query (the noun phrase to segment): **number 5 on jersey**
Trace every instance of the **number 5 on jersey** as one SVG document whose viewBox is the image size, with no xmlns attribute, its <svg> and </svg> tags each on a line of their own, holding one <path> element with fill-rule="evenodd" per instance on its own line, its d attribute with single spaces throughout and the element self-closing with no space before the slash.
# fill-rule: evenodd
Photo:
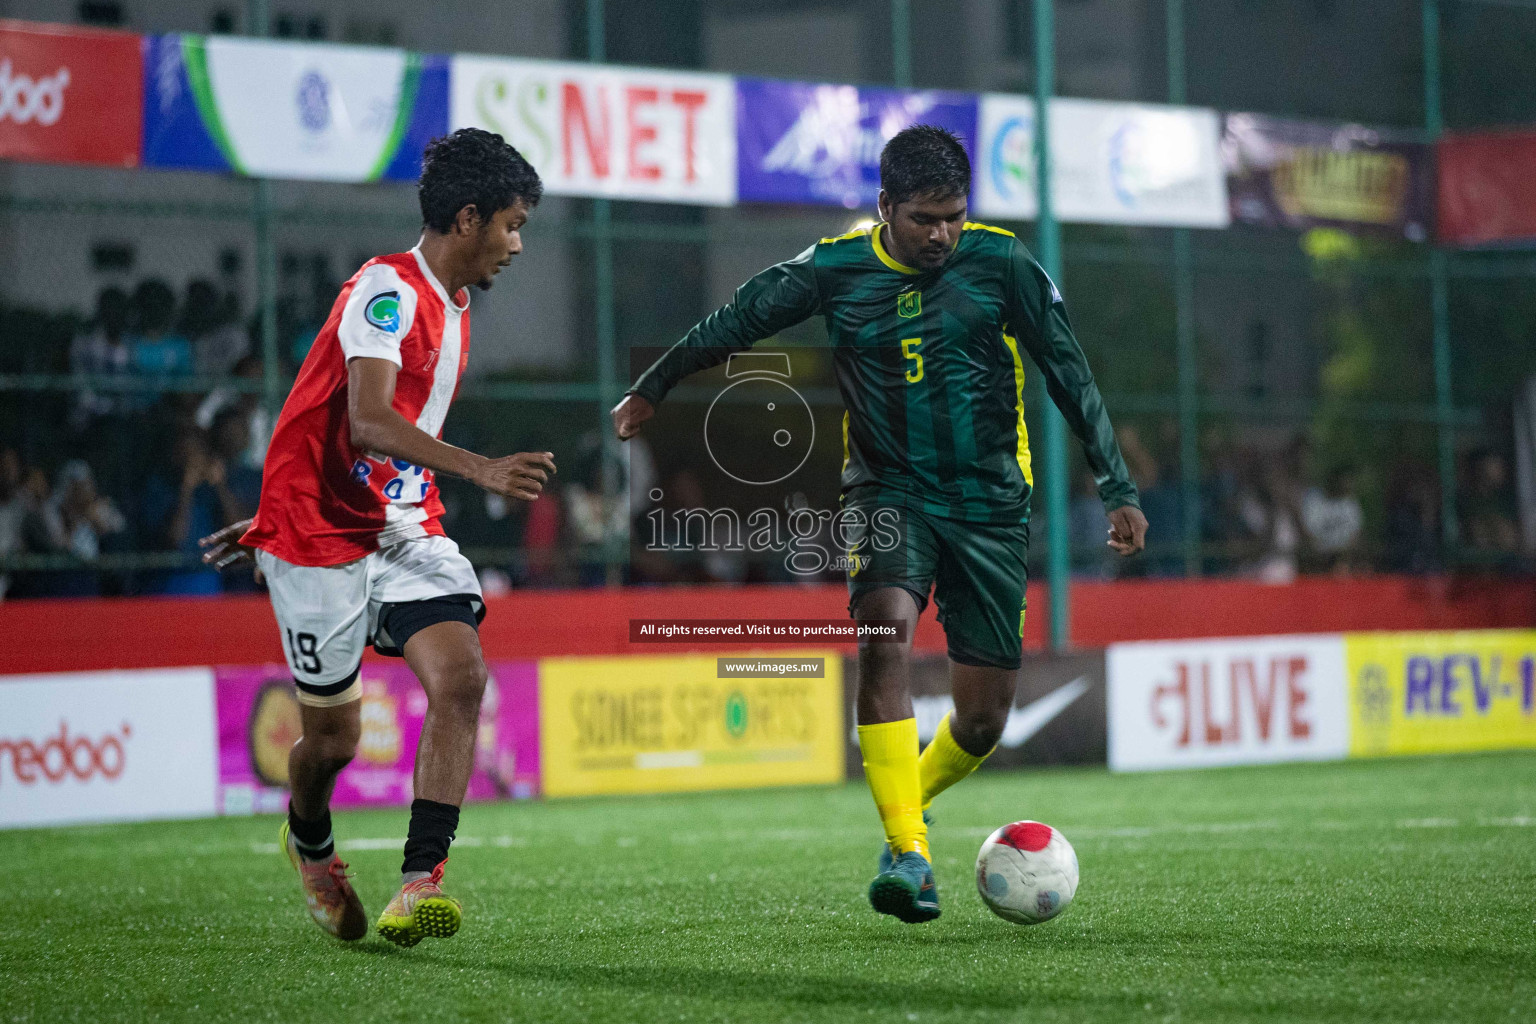
<svg viewBox="0 0 1536 1024">
<path fill-rule="evenodd" d="M 900 340 L 904 358 L 914 361 L 914 365 L 905 373 L 905 378 L 908 383 L 916 383 L 923 379 L 923 356 L 916 351 L 920 346 L 923 340 L 919 337 Z"/>
</svg>

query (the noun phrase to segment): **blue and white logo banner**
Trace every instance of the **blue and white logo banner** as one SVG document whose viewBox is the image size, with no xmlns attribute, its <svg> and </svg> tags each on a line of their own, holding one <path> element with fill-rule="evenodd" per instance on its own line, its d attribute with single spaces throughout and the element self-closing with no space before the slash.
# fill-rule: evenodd
<svg viewBox="0 0 1536 1024">
<path fill-rule="evenodd" d="M 151 37 L 146 62 L 144 165 L 150 166 L 229 171 L 250 176 L 352 182 L 387 179 L 412 180 L 419 174 L 422 150 L 429 139 L 447 131 L 447 61 L 388 48 L 318 45 L 247 39 L 185 35 Z"/>
<path fill-rule="evenodd" d="M 836 205 L 854 209 L 874 207 L 879 189 L 879 155 L 885 143 L 900 130 L 918 122 L 943 126 L 958 135 L 974 158 L 977 129 L 977 103 L 975 95 L 935 91 L 918 91 L 749 79 L 737 79 L 738 196 L 739 200 Z"/>
<path fill-rule="evenodd" d="M 1220 155 L 1218 115 L 1206 109 L 1055 98 L 1050 107 L 1053 207 L 1062 221 L 1220 228 L 1230 223 L 1225 174 Z M 976 186 L 973 205 L 980 216 L 1027 220 L 1037 217 L 1035 141 L 1036 107 L 1032 97 L 989 93 L 980 98 L 980 157 L 975 160 Z"/>
</svg>

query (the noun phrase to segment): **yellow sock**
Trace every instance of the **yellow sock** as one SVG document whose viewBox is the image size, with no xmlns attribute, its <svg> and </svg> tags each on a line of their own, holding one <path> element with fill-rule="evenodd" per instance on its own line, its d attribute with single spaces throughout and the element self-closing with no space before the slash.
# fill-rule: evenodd
<svg viewBox="0 0 1536 1024">
<path fill-rule="evenodd" d="M 896 856 L 914 850 L 929 858 L 927 831 L 922 818 L 922 791 L 918 763 L 918 737 L 915 717 L 893 722 L 858 726 L 857 730 L 866 777 L 883 824 L 887 840 Z"/>
<path fill-rule="evenodd" d="M 922 792 L 922 808 L 926 810 L 936 796 L 973 772 L 992 752 L 979 756 L 970 754 L 958 745 L 951 732 L 950 717 L 947 713 L 941 722 L 933 739 L 922 752 L 919 763 Z"/>
</svg>

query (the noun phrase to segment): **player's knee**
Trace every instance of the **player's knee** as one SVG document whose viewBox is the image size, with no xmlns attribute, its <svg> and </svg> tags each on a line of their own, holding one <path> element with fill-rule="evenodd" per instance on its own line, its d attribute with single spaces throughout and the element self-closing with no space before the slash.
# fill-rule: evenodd
<svg viewBox="0 0 1536 1024">
<path fill-rule="evenodd" d="M 361 730 L 360 715 L 340 715 L 307 724 L 304 741 L 313 747 L 314 755 L 336 771 L 346 766 L 354 757 L 360 740 Z"/>
<path fill-rule="evenodd" d="M 488 673 L 481 657 L 466 655 L 440 667 L 434 674 L 432 684 L 428 689 L 430 701 L 437 705 L 439 710 L 458 717 L 473 720 L 477 720 L 488 679 Z"/>
<path fill-rule="evenodd" d="M 903 643 L 884 640 L 860 639 L 858 649 L 860 667 L 867 672 L 880 672 L 905 667 L 909 657 L 907 646 Z"/>
<path fill-rule="evenodd" d="M 990 751 L 1000 740 L 1006 725 L 1009 709 L 1008 705 L 968 708 L 963 711 L 957 708 L 951 715 L 950 731 L 958 745 L 970 754 L 979 755 Z"/>
</svg>

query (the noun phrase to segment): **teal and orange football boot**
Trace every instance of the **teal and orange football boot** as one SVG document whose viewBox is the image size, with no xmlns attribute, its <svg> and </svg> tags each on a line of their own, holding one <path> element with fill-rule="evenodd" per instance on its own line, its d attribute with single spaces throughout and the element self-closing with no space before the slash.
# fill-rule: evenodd
<svg viewBox="0 0 1536 1024">
<path fill-rule="evenodd" d="M 446 862 L 445 858 L 429 876 L 405 884 L 381 914 L 377 925 L 380 936 L 402 947 L 414 946 L 426 937 L 447 938 L 456 934 L 462 923 L 462 907 L 458 900 L 444 893 L 440 887 Z"/>
<path fill-rule="evenodd" d="M 929 860 L 920 852 L 913 850 L 896 857 L 890 869 L 878 875 L 868 888 L 871 906 L 880 913 L 891 915 L 906 923 L 922 923 L 939 918 L 940 912 L 936 884 Z"/>
<path fill-rule="evenodd" d="M 895 861 L 888 843 L 882 843 L 878 863 L 878 873 L 883 874 L 890 871 Z M 934 818 L 930 810 L 925 808 L 922 813 L 924 825 L 931 828 L 934 823 Z"/>
<path fill-rule="evenodd" d="M 310 861 L 301 856 L 285 820 L 280 831 L 281 846 L 299 876 L 310 916 L 320 928 L 338 939 L 353 941 L 363 938 L 367 932 L 367 915 L 345 872 L 347 865 L 334 854 L 326 861 Z"/>
</svg>

